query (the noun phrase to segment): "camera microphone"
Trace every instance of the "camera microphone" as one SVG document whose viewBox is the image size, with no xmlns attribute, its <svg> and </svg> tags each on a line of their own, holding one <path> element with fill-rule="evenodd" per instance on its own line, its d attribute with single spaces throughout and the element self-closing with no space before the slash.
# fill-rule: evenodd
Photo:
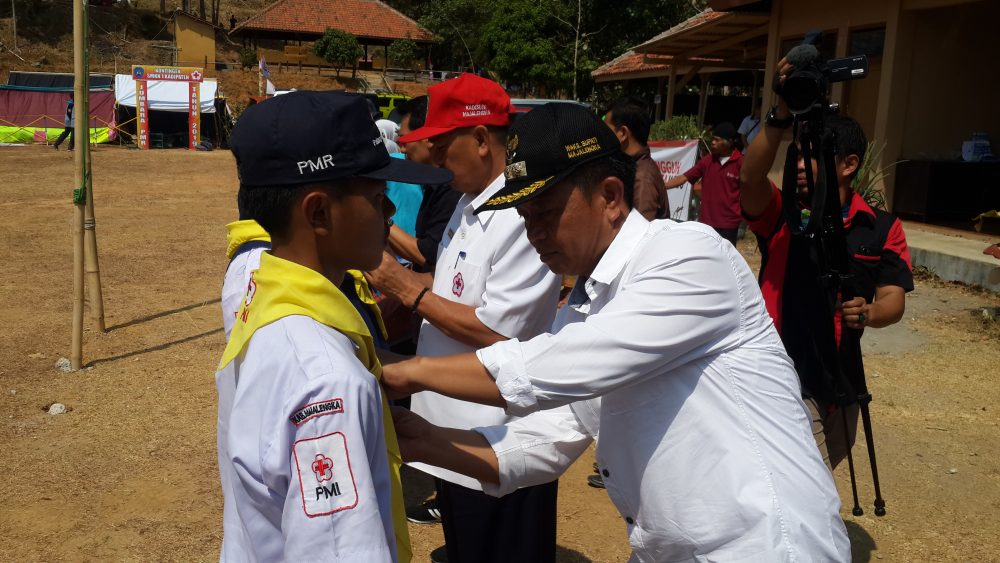
<svg viewBox="0 0 1000 563">
<path fill-rule="evenodd" d="M 819 58 L 819 53 L 817 48 L 813 45 L 803 45 L 796 46 L 789 50 L 785 58 L 788 63 L 798 68 L 802 68 L 816 62 Z"/>
</svg>

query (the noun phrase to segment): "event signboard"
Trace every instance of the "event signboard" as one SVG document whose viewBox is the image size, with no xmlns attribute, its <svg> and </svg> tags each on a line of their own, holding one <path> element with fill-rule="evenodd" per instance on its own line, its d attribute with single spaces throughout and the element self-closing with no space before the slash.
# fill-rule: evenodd
<svg viewBox="0 0 1000 563">
<path fill-rule="evenodd" d="M 197 82 L 189 82 L 189 115 L 188 131 L 189 136 L 188 143 L 189 150 L 197 150 L 197 147 L 200 142 L 200 84 Z"/>
<path fill-rule="evenodd" d="M 651 157 L 657 164 L 664 181 L 668 181 L 694 166 L 698 157 L 698 140 L 684 140 L 682 141 L 652 141 L 648 143 L 651 153 Z M 690 215 L 691 183 L 686 183 L 682 186 L 668 191 L 670 218 L 681 221 L 693 219 Z"/>
<path fill-rule="evenodd" d="M 147 84 L 145 80 L 138 80 L 136 83 L 136 94 L 137 146 L 141 149 L 149 149 L 148 118 L 148 99 Z"/>
<path fill-rule="evenodd" d="M 136 84 L 137 144 L 140 149 L 149 149 L 147 81 L 185 82 L 189 84 L 188 114 L 189 118 L 188 133 L 188 148 L 195 151 L 200 141 L 200 84 L 203 80 L 203 69 L 194 67 L 178 67 L 147 65 L 132 65 L 132 76 Z"/>
<path fill-rule="evenodd" d="M 147 65 L 133 65 L 132 70 L 132 75 L 135 80 L 153 80 L 166 81 L 189 82 L 203 82 L 203 69 L 194 67 L 178 67 Z"/>
</svg>

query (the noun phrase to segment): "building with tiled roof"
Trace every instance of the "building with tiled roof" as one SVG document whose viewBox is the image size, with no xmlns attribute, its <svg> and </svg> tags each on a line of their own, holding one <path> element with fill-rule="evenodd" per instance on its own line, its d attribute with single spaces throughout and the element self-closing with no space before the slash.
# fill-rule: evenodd
<svg viewBox="0 0 1000 563">
<path fill-rule="evenodd" d="M 381 1 L 375 0 L 278 0 L 232 30 L 231 35 L 258 38 L 310 41 L 322 36 L 328 27 L 353 34 L 362 44 L 381 44 L 399 39 L 409 38 L 418 43 L 434 43 L 433 34 L 409 18 Z"/>
<path fill-rule="evenodd" d="M 889 210 L 906 219 L 971 226 L 969 218 L 1000 205 L 998 182 L 1000 163 L 957 163 L 962 145 L 974 130 L 987 132 L 995 139 L 1000 138 L 1000 110 L 990 69 L 997 67 L 997 47 L 991 39 L 1000 16 L 1000 2 L 993 0 L 841 0 L 707 0 L 717 14 L 764 14 L 769 20 L 761 43 L 755 38 L 746 45 L 747 58 L 756 57 L 765 64 L 765 86 L 776 73 L 778 61 L 810 31 L 824 30 L 820 53 L 830 57 L 868 57 L 867 77 L 833 84 L 829 100 L 838 104 L 841 112 L 858 120 L 868 138 L 880 147 L 880 162 L 873 162 L 872 170 L 892 169 L 883 184 Z M 740 31 L 729 30 L 730 38 L 695 42 L 696 35 L 683 32 L 653 39 L 634 50 L 653 54 L 696 53 L 723 43 L 723 48 L 743 51 L 744 45 L 731 38 Z M 766 109 L 776 101 L 772 88 L 764 87 L 762 105 Z M 726 16 L 713 16 L 724 23 Z M 753 52 L 762 46 L 759 56 Z M 738 15 L 733 22 L 746 18 Z"/>
<path fill-rule="evenodd" d="M 655 77 L 663 76 L 669 69 L 670 64 L 673 58 L 669 56 L 644 55 L 630 50 L 612 60 L 600 66 L 591 73 L 596 82 L 603 82 L 624 79 Z"/>
</svg>

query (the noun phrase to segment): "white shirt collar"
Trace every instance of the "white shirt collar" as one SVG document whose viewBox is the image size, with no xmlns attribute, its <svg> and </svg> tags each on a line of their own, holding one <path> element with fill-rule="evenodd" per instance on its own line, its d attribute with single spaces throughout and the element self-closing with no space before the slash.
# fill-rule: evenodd
<svg viewBox="0 0 1000 563">
<path fill-rule="evenodd" d="M 593 272 L 586 280 L 580 279 L 574 288 L 569 299 L 569 305 L 578 311 L 585 314 L 589 312 L 590 302 L 598 296 L 598 286 L 605 288 L 609 287 L 622 272 L 629 260 L 635 247 L 642 239 L 648 229 L 649 223 L 638 211 L 633 209 L 629 214 L 621 228 L 599 261 Z"/>
<path fill-rule="evenodd" d="M 484 204 L 505 186 L 505 175 L 501 173 L 479 194 L 464 208 L 463 213 L 468 216 L 476 218 L 485 225 L 494 214 L 495 210 L 488 210 L 475 215 L 475 209 Z"/>
</svg>

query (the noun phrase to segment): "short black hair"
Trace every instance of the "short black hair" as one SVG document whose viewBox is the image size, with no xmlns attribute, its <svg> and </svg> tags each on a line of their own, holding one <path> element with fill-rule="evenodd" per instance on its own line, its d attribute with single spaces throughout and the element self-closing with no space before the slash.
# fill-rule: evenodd
<svg viewBox="0 0 1000 563">
<path fill-rule="evenodd" d="M 633 206 L 636 164 L 632 158 L 621 151 L 613 153 L 582 165 L 570 174 L 567 178 L 574 184 L 581 187 L 589 196 L 600 182 L 609 177 L 616 177 L 623 183 L 624 189 L 623 197 L 630 210 Z"/>
<path fill-rule="evenodd" d="M 635 97 L 626 97 L 617 101 L 611 108 L 611 121 L 616 127 L 627 126 L 636 140 L 643 145 L 647 143 L 652 122 L 648 106 L 643 100 Z"/>
<path fill-rule="evenodd" d="M 306 185 L 276 186 L 247 186 L 241 184 L 237 198 L 238 202 L 239 216 L 241 220 L 254 220 L 274 238 L 283 238 L 287 233 L 290 223 L 292 207 L 305 189 Z"/>
<path fill-rule="evenodd" d="M 424 126 L 426 120 L 428 104 L 428 96 L 422 95 L 410 99 L 403 103 L 399 110 L 402 116 L 409 115 L 409 127 L 411 131 Z"/>
<path fill-rule="evenodd" d="M 853 118 L 841 115 L 829 116 L 826 123 L 827 128 L 835 134 L 835 152 L 837 156 L 844 158 L 850 155 L 857 155 L 859 160 L 863 161 L 868 147 L 868 142 L 865 134 L 859 123 Z"/>
<path fill-rule="evenodd" d="M 292 208 L 308 189 L 328 188 L 330 194 L 335 197 L 343 192 L 340 188 L 343 183 L 351 181 L 351 178 L 343 178 L 320 184 L 301 184 L 285 186 L 247 186 L 241 184 L 237 198 L 237 204 L 240 220 L 254 220 L 273 238 L 281 240 L 287 235 L 291 220 Z"/>
</svg>

